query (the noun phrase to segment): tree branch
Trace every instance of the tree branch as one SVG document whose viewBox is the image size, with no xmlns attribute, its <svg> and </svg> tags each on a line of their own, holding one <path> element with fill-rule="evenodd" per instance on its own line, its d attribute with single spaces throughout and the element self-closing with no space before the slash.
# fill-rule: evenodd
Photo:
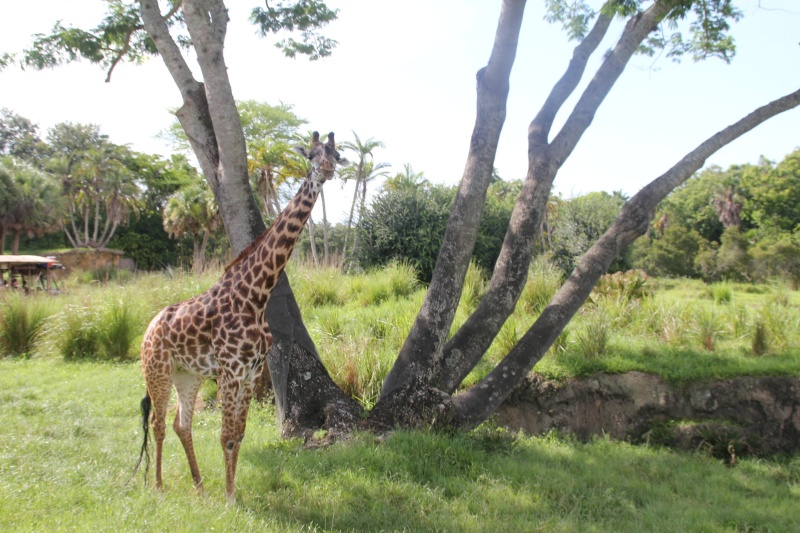
<svg viewBox="0 0 800 533">
<path fill-rule="evenodd" d="M 573 92 L 583 76 L 588 60 L 595 51 L 606 34 L 611 22 L 612 18 L 604 14 L 601 8 L 601 13 L 598 17 L 592 29 L 574 50 L 572 58 L 565 73 L 554 86 L 544 104 L 530 125 L 528 131 L 528 137 L 529 147 L 535 146 L 546 145 L 548 141 L 548 137 L 554 118 L 566 100 Z"/>
<path fill-rule="evenodd" d="M 187 93 L 195 91 L 200 84 L 194 77 L 179 48 L 169 32 L 166 20 L 174 15 L 183 3 L 177 1 L 166 17 L 162 17 L 157 0 L 139 0 L 142 19 L 145 30 L 155 44 L 157 49 L 169 72 L 185 100 L 187 99 Z"/>
<path fill-rule="evenodd" d="M 106 83 L 110 82 L 113 71 L 116 66 L 128 52 L 130 49 L 130 41 L 132 36 L 135 31 L 143 29 L 142 27 L 138 26 L 130 29 L 126 34 L 125 43 L 121 50 L 116 54 L 109 67 L 105 81 Z"/>
<path fill-rule="evenodd" d="M 600 67 L 565 124 L 551 144 L 545 144 L 555 114 L 579 80 L 588 58 L 587 54 L 596 49 L 610 21 L 599 19 L 586 38 L 576 49 L 568 71 L 557 83 L 565 93 L 557 93 L 555 88 L 530 127 L 528 152 L 529 162 L 527 176 L 513 210 L 507 233 L 488 288 L 477 308 L 455 335 L 445 346 L 439 369 L 440 374 L 439 383 L 443 390 L 453 392 L 482 357 L 514 308 L 524 286 L 536 239 L 541 229 L 552 184 L 559 169 L 591 123 L 595 112 L 617 80 L 637 48 L 670 10 L 668 2 L 660 1 L 629 20 L 614 50 Z"/>
<path fill-rule="evenodd" d="M 800 89 L 757 109 L 734 124 L 717 133 L 701 144 L 665 173 L 640 190 L 623 208 L 612 225 L 596 243 L 581 257 L 575 269 L 533 325 L 496 368 L 482 380 L 454 399 L 457 418 L 464 421 L 465 427 L 472 427 L 485 420 L 520 383 L 537 362 L 541 359 L 569 321 L 588 297 L 596 283 L 620 252 L 645 232 L 656 207 L 669 193 L 699 170 L 707 159 L 718 150 L 775 115 L 800 106 Z"/>
</svg>

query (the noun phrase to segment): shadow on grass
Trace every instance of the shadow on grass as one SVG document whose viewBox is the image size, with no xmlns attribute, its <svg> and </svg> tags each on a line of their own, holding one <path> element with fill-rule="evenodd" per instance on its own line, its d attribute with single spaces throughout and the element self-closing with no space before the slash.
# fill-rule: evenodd
<svg viewBox="0 0 800 533">
<path fill-rule="evenodd" d="M 707 457 L 683 455 L 602 440 L 583 445 L 557 438 L 496 439 L 486 432 L 468 435 L 397 432 L 379 445 L 371 435 L 359 435 L 352 441 L 317 450 L 303 450 L 299 442 L 279 443 L 261 450 L 243 450 L 243 460 L 250 464 L 241 480 L 240 503 L 250 513 L 275 518 L 282 524 L 329 530 L 498 531 L 563 530 L 655 530 L 716 529 L 750 527 L 782 530 L 795 523 L 790 485 L 783 479 L 752 475 L 747 466 L 732 470 Z"/>
</svg>

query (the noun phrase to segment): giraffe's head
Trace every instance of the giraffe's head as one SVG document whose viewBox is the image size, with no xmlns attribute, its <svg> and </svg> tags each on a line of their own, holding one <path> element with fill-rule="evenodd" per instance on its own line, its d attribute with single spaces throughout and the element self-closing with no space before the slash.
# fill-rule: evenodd
<svg viewBox="0 0 800 533">
<path fill-rule="evenodd" d="M 341 157 L 335 147 L 334 132 L 329 133 L 327 142 L 323 144 L 319 139 L 319 133 L 315 131 L 313 134 L 311 150 L 309 150 L 304 146 L 294 146 L 293 149 L 298 153 L 310 160 L 311 164 L 311 174 L 316 175 L 318 180 L 322 183 L 333 176 L 336 165 L 348 165 L 349 161 Z"/>
</svg>

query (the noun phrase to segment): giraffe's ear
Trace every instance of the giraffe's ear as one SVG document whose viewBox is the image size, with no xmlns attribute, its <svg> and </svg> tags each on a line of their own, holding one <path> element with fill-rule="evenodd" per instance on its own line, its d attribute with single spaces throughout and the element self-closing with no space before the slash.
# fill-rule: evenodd
<svg viewBox="0 0 800 533">
<path fill-rule="evenodd" d="M 346 166 L 350 164 L 350 161 L 347 159 L 342 157 L 338 157 L 340 158 L 337 158 L 337 164 L 342 166 Z"/>
<path fill-rule="evenodd" d="M 305 147 L 301 145 L 293 145 L 292 150 L 301 155 L 307 159 L 311 159 L 310 151 Z"/>
</svg>

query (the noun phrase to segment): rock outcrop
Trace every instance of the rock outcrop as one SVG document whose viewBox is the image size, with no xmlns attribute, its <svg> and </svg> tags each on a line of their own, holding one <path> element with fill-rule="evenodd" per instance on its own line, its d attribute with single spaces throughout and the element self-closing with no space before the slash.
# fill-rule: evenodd
<svg viewBox="0 0 800 533">
<path fill-rule="evenodd" d="M 498 422 L 509 429 L 522 430 L 531 434 L 541 434 L 553 430 L 572 434 L 581 440 L 602 434 L 633 442 L 654 442 L 686 449 L 707 449 L 728 459 L 747 453 L 757 454 L 796 453 L 800 450 L 800 378 L 782 377 L 744 377 L 674 386 L 656 376 L 638 372 L 622 374 L 598 374 L 557 383 L 532 373 L 497 412 Z"/>
</svg>

